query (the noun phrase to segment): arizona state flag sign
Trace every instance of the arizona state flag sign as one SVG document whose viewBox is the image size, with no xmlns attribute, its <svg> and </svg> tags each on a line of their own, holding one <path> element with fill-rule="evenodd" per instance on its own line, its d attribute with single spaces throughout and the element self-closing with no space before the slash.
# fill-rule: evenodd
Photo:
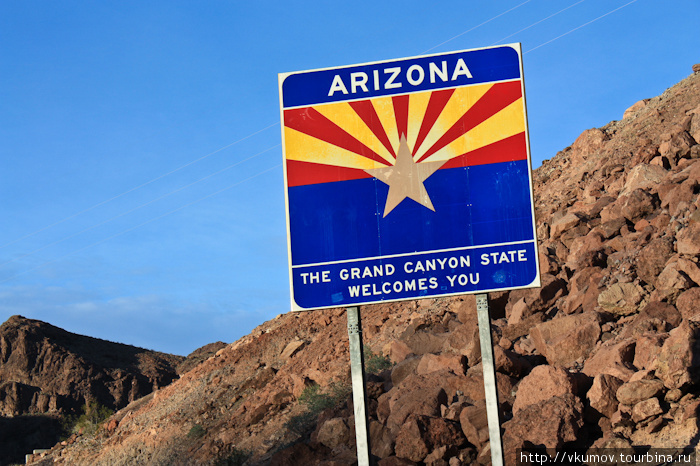
<svg viewBox="0 0 700 466">
<path fill-rule="evenodd" d="M 334 68 L 279 74 L 291 290 L 293 311 L 539 286 L 539 278 L 526 113 L 520 44 L 508 45 Z"/>
</svg>

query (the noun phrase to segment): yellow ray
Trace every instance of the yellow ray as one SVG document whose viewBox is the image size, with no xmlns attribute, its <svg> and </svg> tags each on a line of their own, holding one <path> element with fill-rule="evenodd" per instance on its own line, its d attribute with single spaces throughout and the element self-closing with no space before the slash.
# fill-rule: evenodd
<svg viewBox="0 0 700 466">
<path fill-rule="evenodd" d="M 407 140 L 408 146 L 412 152 L 415 146 L 418 135 L 429 101 L 431 92 L 424 92 L 409 95 L 409 115 L 407 133 Z"/>
<path fill-rule="evenodd" d="M 373 105 L 381 123 L 385 130 L 392 147 L 398 150 L 399 144 L 399 137 L 398 132 L 392 99 L 391 97 L 384 97 L 382 98 L 374 99 L 371 101 Z"/>
<path fill-rule="evenodd" d="M 357 114 L 347 102 L 315 106 L 314 108 L 327 118 L 357 139 L 388 162 L 393 164 L 394 158 L 364 122 Z"/>
<path fill-rule="evenodd" d="M 466 112 L 471 107 L 494 85 L 492 84 L 484 84 L 482 85 L 473 86 L 456 89 L 422 144 L 419 151 L 416 155 L 417 160 L 430 149 L 434 143 L 438 141 Z M 414 115 L 410 115 L 411 120 Z M 430 157 L 432 159 L 434 155 Z"/>
<path fill-rule="evenodd" d="M 285 138 L 285 152 L 287 160 L 292 160 L 324 164 L 365 170 L 384 167 L 389 164 L 385 165 L 326 142 L 287 127 L 284 128 Z"/>
<path fill-rule="evenodd" d="M 434 161 L 447 160 L 452 158 L 480 148 L 506 138 L 525 131 L 524 111 L 522 98 L 519 98 L 499 112 L 429 157 L 424 161 Z"/>
</svg>

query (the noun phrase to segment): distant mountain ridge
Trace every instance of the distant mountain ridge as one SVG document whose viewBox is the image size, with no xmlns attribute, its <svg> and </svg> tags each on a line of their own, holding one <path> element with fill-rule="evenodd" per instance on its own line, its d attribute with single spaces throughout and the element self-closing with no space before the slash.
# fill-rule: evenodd
<svg viewBox="0 0 700 466">
<path fill-rule="evenodd" d="M 71 333 L 47 323 L 18 316 L 13 316 L 0 326 L 0 383 L 6 396 L 0 395 L 0 414 L 10 416 L 26 413 L 53 413 L 72 412 L 90 399 L 112 409 L 118 409 L 158 388 L 169 384 L 178 377 L 177 366 L 186 358 Z M 16 396 L 9 396 L 9 387 Z"/>
<path fill-rule="evenodd" d="M 35 438 L 34 448 L 51 446 L 50 438 L 56 438 L 60 433 L 60 416 L 79 414 L 86 402 L 96 402 L 113 410 L 117 410 L 178 378 L 177 368 L 186 358 L 71 333 L 47 323 L 14 315 L 0 326 L 0 459 L 2 465 L 10 452 L 18 449 L 17 442 L 29 438 Z M 33 419 L 20 427 L 20 415 L 36 415 Z M 24 432 L 19 439 L 9 435 L 17 432 Z M 11 437 L 10 445 L 5 441 Z"/>
</svg>

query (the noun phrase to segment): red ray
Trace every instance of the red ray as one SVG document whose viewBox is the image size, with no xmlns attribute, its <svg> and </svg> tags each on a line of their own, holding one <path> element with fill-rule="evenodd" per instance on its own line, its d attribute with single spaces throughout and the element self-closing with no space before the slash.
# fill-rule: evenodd
<svg viewBox="0 0 700 466">
<path fill-rule="evenodd" d="M 440 169 L 463 167 L 520 160 L 525 160 L 527 156 L 525 132 L 522 132 L 488 145 L 453 158 L 444 164 Z"/>
<path fill-rule="evenodd" d="M 291 160 L 287 160 L 287 181 L 288 187 L 351 180 L 355 179 L 370 178 L 371 176 L 363 170 L 315 163 Z"/>
<path fill-rule="evenodd" d="M 419 160 L 419 162 L 425 159 L 495 114 L 516 100 L 521 97 L 521 85 L 520 81 L 513 81 L 496 84 L 493 86 L 471 107 L 467 111 Z"/>
<path fill-rule="evenodd" d="M 323 115 L 312 107 L 284 110 L 284 118 L 285 126 L 294 129 L 310 136 L 329 143 L 385 165 L 388 165 L 384 159 L 358 140 Z"/>
<path fill-rule="evenodd" d="M 363 101 L 350 102 L 349 104 L 357 114 L 383 145 L 392 155 L 396 159 L 396 154 L 384 129 L 373 105 L 368 99 Z"/>
<path fill-rule="evenodd" d="M 435 91 L 431 93 L 430 99 L 424 116 L 421 125 L 417 138 L 415 146 L 413 149 L 413 154 L 416 154 L 422 143 L 442 111 L 454 92 L 454 89 L 447 89 L 445 90 Z"/>
<path fill-rule="evenodd" d="M 404 95 L 402 96 L 396 96 L 392 97 L 392 102 L 393 104 L 399 139 L 402 135 L 408 137 L 407 132 L 408 124 L 409 102 L 409 95 Z"/>
</svg>

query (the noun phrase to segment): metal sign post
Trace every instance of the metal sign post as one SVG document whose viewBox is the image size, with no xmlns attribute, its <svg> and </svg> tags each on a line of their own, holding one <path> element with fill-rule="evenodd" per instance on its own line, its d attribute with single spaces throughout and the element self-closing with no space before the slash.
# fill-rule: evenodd
<svg viewBox="0 0 700 466">
<path fill-rule="evenodd" d="M 355 425 L 356 441 L 358 460 L 358 466 L 369 466 L 370 462 L 370 448 L 368 430 L 368 420 L 366 408 L 365 374 L 360 311 L 358 306 L 347 308 L 348 331 L 349 341 L 349 348 L 351 364 L 351 372 Z"/>
<path fill-rule="evenodd" d="M 495 366 L 492 346 L 490 316 L 489 317 L 488 294 L 477 294 L 476 296 L 478 323 L 485 394 L 490 445 L 492 461 L 492 466 L 503 466 L 503 452 L 500 428 L 499 409 Z"/>
</svg>

